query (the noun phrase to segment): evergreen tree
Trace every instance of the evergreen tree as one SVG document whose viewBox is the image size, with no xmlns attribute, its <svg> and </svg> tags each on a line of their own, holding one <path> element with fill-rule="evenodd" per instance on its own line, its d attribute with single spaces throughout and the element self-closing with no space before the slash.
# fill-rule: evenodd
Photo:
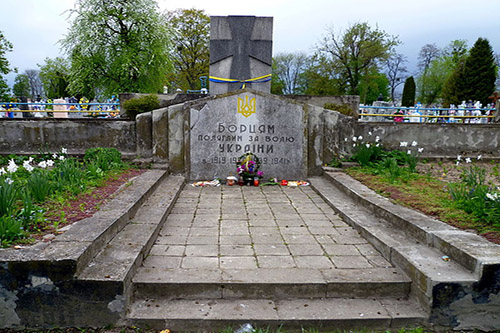
<svg viewBox="0 0 500 333">
<path fill-rule="evenodd" d="M 455 67 L 452 73 L 448 78 L 444 84 L 442 91 L 443 103 L 446 108 L 451 104 L 460 105 L 461 101 L 466 100 L 465 91 L 466 88 L 464 68 L 465 68 L 465 59 L 462 59 L 462 61 L 458 62 Z"/>
<path fill-rule="evenodd" d="M 491 102 L 488 98 L 495 90 L 495 83 L 497 70 L 491 45 L 487 39 L 479 38 L 471 49 L 468 57 L 465 62 L 464 71 L 464 96 L 466 100 L 477 100 L 484 104 Z"/>
<path fill-rule="evenodd" d="M 414 106 L 415 102 L 416 87 L 415 82 L 415 81 L 412 75 L 405 80 L 402 97 L 402 106 L 408 107 L 413 106 Z"/>
</svg>

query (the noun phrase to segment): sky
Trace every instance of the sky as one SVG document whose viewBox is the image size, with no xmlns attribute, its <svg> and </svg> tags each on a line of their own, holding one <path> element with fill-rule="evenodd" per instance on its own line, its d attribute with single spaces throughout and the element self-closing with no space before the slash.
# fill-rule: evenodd
<svg viewBox="0 0 500 333">
<path fill-rule="evenodd" d="M 248 1 L 228 0 L 157 0 L 160 10 L 173 10 L 179 8 L 192 8 L 203 9 L 207 14 L 216 16 L 237 15 L 273 16 L 274 20 L 273 33 L 273 55 L 283 52 L 304 52 L 310 55 L 326 34 L 328 29 L 338 32 L 344 31 L 354 23 L 367 22 L 373 27 L 377 27 L 391 35 L 398 37 L 402 44 L 397 47 L 396 51 L 407 56 L 409 73 L 415 75 L 418 53 L 422 46 L 429 43 L 434 43 L 442 49 L 453 40 L 464 39 L 468 41 L 469 47 L 480 37 L 488 39 L 495 53 L 500 53 L 500 0 L 378 0 L 252 0 Z M 13 51 L 7 54 L 8 61 L 21 73 L 28 69 L 38 69 L 38 64 L 43 64 L 45 58 L 64 56 L 58 43 L 66 34 L 70 23 L 68 10 L 74 8 L 75 0 L 0 0 L 0 30 L 13 45 Z M 7 78 L 11 85 L 16 74 L 9 74 Z"/>
</svg>

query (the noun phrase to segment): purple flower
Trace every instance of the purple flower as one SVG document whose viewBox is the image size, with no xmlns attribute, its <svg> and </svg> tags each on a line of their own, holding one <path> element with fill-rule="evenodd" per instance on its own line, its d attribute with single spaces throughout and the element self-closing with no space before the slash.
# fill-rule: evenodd
<svg viewBox="0 0 500 333">
<path fill-rule="evenodd" d="M 258 177 L 262 177 L 263 176 L 263 172 L 261 171 L 257 171 L 257 175 Z"/>
</svg>

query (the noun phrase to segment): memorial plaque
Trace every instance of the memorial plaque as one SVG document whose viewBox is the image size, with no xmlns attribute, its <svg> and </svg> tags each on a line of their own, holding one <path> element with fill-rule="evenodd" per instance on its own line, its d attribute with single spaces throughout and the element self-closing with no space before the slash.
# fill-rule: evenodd
<svg viewBox="0 0 500 333">
<path fill-rule="evenodd" d="M 304 134 L 304 113 L 303 106 L 274 96 L 260 93 L 250 90 L 243 90 L 236 94 L 203 101 L 197 107 L 196 102 L 190 110 L 190 122 L 191 126 L 190 137 L 190 178 L 194 180 L 212 179 L 216 177 L 224 179 L 231 174 L 236 176 L 236 160 L 246 152 L 251 152 L 261 159 L 261 165 L 260 170 L 264 172 L 263 180 L 275 177 L 282 179 L 303 179 L 306 175 L 306 170 Z"/>
</svg>

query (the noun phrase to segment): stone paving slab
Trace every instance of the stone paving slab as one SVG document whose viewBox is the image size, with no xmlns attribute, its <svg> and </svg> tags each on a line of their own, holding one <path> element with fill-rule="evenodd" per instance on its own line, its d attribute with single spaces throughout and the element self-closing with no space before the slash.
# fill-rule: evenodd
<svg viewBox="0 0 500 333">
<path fill-rule="evenodd" d="M 134 287 L 138 297 L 159 296 L 169 298 L 193 298 L 210 295 L 219 295 L 223 298 L 324 297 L 375 295 L 405 297 L 409 292 L 410 280 L 396 269 L 374 248 L 352 228 L 347 224 L 309 187 L 249 187 L 229 186 L 196 188 L 188 185 L 183 189 L 148 256 L 134 278 Z M 259 219 L 258 213 L 266 211 L 265 218 Z M 216 286 L 207 286 L 210 282 Z"/>
<path fill-rule="evenodd" d="M 322 269 L 391 267 L 369 243 L 331 211 L 333 210 L 310 188 L 221 186 L 217 187 L 196 187 L 187 186 L 181 193 L 157 239 L 156 243 L 145 263 L 146 267 L 166 266 L 159 263 L 164 260 L 170 268 L 186 269 L 193 268 L 215 269 L 300 268 L 309 268 Z"/>
</svg>

